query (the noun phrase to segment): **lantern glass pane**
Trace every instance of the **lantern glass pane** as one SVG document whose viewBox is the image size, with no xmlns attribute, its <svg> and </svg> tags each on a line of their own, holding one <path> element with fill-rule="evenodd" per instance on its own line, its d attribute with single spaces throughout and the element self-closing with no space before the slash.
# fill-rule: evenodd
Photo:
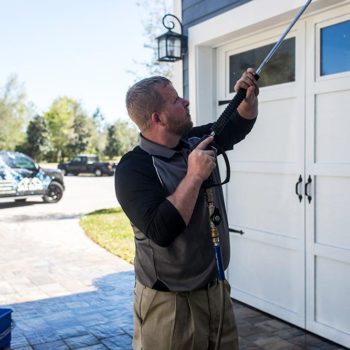
<svg viewBox="0 0 350 350">
<path fill-rule="evenodd" d="M 181 57 L 181 40 L 178 38 L 174 37 L 170 37 L 167 42 L 168 44 L 168 52 L 167 50 L 168 56 L 179 58 Z"/>
<path fill-rule="evenodd" d="M 159 58 L 165 57 L 167 54 L 166 43 L 166 39 L 167 38 L 163 37 L 159 39 L 158 46 L 159 52 L 158 50 L 159 54 Z"/>
</svg>

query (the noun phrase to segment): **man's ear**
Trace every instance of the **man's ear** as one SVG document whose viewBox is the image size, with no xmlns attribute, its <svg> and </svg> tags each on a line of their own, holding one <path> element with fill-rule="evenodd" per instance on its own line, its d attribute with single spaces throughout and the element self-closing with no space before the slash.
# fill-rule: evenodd
<svg viewBox="0 0 350 350">
<path fill-rule="evenodd" d="M 153 112 L 151 115 L 151 119 L 152 123 L 157 124 L 162 123 L 161 118 L 160 120 L 160 116 L 158 112 Z"/>
</svg>

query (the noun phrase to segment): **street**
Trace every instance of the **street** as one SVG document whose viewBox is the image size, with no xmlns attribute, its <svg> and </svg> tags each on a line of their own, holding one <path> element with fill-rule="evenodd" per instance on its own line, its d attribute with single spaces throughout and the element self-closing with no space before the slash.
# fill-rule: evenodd
<svg viewBox="0 0 350 350">
<path fill-rule="evenodd" d="M 64 180 L 66 189 L 61 201 L 55 204 L 46 204 L 39 198 L 28 198 L 26 203 L 16 203 L 12 200 L 6 203 L 0 203 L 0 222 L 14 222 L 18 223 L 29 220 L 31 221 L 49 219 L 56 221 L 61 219 L 78 217 L 86 213 L 99 209 L 114 207 L 118 205 L 114 190 L 114 176 L 102 177 L 88 176 L 81 175 L 79 176 L 65 176 Z"/>
</svg>

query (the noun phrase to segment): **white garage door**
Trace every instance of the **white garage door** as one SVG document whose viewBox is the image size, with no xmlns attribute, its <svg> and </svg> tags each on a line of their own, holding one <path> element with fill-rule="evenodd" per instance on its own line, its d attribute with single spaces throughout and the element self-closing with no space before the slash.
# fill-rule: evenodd
<svg viewBox="0 0 350 350">
<path fill-rule="evenodd" d="M 232 177 L 226 188 L 226 195 L 230 227 L 245 234 L 231 233 L 231 262 L 227 275 L 232 285 L 232 297 L 347 346 L 350 341 L 350 159 L 350 6 L 346 5 L 299 21 L 273 60 L 262 72 L 260 82 L 261 86 L 259 112 L 259 118 L 251 134 L 230 153 Z M 232 99 L 234 82 L 246 66 L 257 67 L 266 53 L 285 28 L 285 24 L 279 28 L 242 38 L 217 49 L 218 79 L 218 100 Z M 218 107 L 219 115 L 225 106 Z"/>
</svg>

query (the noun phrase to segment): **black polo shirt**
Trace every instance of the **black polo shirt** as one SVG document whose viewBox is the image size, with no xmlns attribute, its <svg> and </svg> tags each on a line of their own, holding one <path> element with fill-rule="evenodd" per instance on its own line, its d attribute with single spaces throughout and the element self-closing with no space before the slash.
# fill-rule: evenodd
<svg viewBox="0 0 350 350">
<path fill-rule="evenodd" d="M 166 198 L 175 191 L 178 185 L 187 173 L 187 159 L 191 149 L 191 145 L 204 135 L 209 134 L 211 129 L 211 124 L 198 127 L 194 127 L 186 137 L 182 139 L 176 148 L 170 149 L 141 137 L 140 145 L 130 152 L 123 156 L 116 169 L 115 178 L 116 195 L 121 206 L 130 220 L 135 234 L 136 253 L 135 260 L 135 268 L 136 278 L 143 284 L 151 288 L 160 283 L 172 291 L 188 291 L 200 288 L 216 277 L 215 259 L 210 236 L 208 210 L 205 198 L 205 191 L 201 188 L 190 223 L 186 226 L 179 212 Z M 255 120 L 246 120 L 236 114 L 224 131 L 214 141 L 226 150 L 232 149 L 234 144 L 242 140 L 254 125 Z M 214 192 L 215 204 L 219 209 L 223 220 L 218 227 L 223 255 L 224 267 L 227 268 L 229 261 L 229 236 L 227 220 L 222 191 L 221 187 L 215 187 Z M 219 176 L 217 168 L 213 174 L 217 182 Z"/>
</svg>

